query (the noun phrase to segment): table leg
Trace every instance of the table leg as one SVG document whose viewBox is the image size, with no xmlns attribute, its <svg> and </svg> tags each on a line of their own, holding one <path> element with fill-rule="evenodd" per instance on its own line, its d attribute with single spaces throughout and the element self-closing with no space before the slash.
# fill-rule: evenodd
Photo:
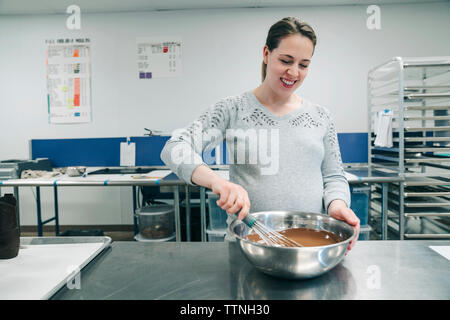
<svg viewBox="0 0 450 320">
<path fill-rule="evenodd" d="M 180 200 L 179 191 L 179 186 L 174 186 L 174 201 L 175 221 L 176 241 L 177 242 L 181 242 L 181 238 L 180 215 L 180 203 L 179 198 Z"/>
<path fill-rule="evenodd" d="M 404 228 L 405 224 L 404 217 L 404 184 L 405 183 L 401 182 L 399 184 L 399 240 L 404 240 Z"/>
<path fill-rule="evenodd" d="M 59 234 L 59 219 L 58 202 L 58 196 L 57 187 L 55 184 L 54 189 L 54 205 L 55 223 L 55 235 L 58 236 Z"/>
<path fill-rule="evenodd" d="M 16 199 L 16 204 L 17 218 L 17 222 L 19 234 L 20 236 L 20 213 L 19 196 L 19 189 L 16 185 L 16 187 L 14 187 L 14 195 Z"/>
<path fill-rule="evenodd" d="M 41 211 L 40 192 L 40 187 L 38 186 L 36 186 L 36 197 L 37 215 L 37 225 L 38 237 L 40 237 L 43 235 L 42 228 L 43 230 L 42 221 Z"/>
<path fill-rule="evenodd" d="M 200 203 L 201 223 L 201 241 L 204 242 L 206 241 L 206 204 L 205 189 L 204 187 L 200 187 Z"/>
<path fill-rule="evenodd" d="M 134 234 L 137 235 L 138 233 L 137 219 L 136 212 L 137 207 L 136 198 L 137 193 L 136 190 L 136 186 L 132 186 L 133 205 L 133 216 L 134 230 Z"/>
<path fill-rule="evenodd" d="M 186 184 L 185 188 L 186 198 L 186 241 L 190 242 L 191 240 L 191 230 L 190 225 L 191 217 L 190 198 L 190 192 L 189 185 Z"/>
<path fill-rule="evenodd" d="M 388 206 L 387 208 L 388 200 L 388 185 L 387 183 L 383 183 L 381 184 L 382 192 L 382 206 L 381 210 L 382 226 L 382 240 L 386 240 L 387 238 L 387 231 L 388 211 Z"/>
</svg>

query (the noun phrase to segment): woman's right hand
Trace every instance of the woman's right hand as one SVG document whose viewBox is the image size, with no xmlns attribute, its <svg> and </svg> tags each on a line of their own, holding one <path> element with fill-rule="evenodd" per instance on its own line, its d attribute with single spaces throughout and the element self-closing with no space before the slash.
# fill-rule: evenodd
<svg viewBox="0 0 450 320">
<path fill-rule="evenodd" d="M 227 212 L 231 214 L 235 214 L 239 212 L 238 219 L 242 220 L 246 216 L 250 209 L 250 202 L 247 191 L 241 186 L 233 183 L 224 179 L 219 179 L 211 185 L 211 189 L 215 194 L 220 196 L 219 200 L 217 201 L 217 205 Z"/>
</svg>

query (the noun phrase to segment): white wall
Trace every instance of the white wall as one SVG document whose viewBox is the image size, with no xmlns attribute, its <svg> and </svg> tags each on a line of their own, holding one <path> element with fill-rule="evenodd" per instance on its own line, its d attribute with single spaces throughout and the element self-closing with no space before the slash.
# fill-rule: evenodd
<svg viewBox="0 0 450 320">
<path fill-rule="evenodd" d="M 338 132 L 367 132 L 366 107 L 366 77 L 369 69 L 394 56 L 437 56 L 450 55 L 450 44 L 448 34 L 450 27 L 450 3 L 381 5 L 381 30 L 368 30 L 366 26 L 366 6 L 307 7 L 289 8 L 170 11 L 158 12 L 136 12 L 105 14 L 82 14 L 82 30 L 68 31 L 65 26 L 67 15 L 44 15 L 0 16 L 0 159 L 29 158 L 28 140 L 38 138 L 108 137 L 142 135 L 145 127 L 169 132 L 188 123 L 217 100 L 225 96 L 238 94 L 259 85 L 262 50 L 269 26 L 284 16 L 296 16 L 310 23 L 317 33 L 318 42 L 308 76 L 298 93 L 329 108 L 333 112 Z M 46 101 L 45 39 L 59 37 L 90 37 L 92 45 L 92 97 L 93 121 L 89 124 L 67 125 L 49 125 Z M 132 223 L 131 206 L 131 188 L 71 188 L 60 188 L 61 224 L 105 224 Z M 137 80 L 136 38 L 153 35 L 180 35 L 183 42 L 183 75 L 177 78 Z M 36 224 L 34 201 L 30 188 L 21 190 L 21 217 L 23 225 Z M 42 191 L 44 217 L 50 216 L 53 210 L 51 189 Z"/>
</svg>

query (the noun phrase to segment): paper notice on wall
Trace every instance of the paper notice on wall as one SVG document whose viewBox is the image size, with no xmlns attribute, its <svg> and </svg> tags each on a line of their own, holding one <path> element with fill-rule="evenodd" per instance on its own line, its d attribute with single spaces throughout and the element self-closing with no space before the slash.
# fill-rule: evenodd
<svg viewBox="0 0 450 320">
<path fill-rule="evenodd" d="M 147 37 L 143 38 L 137 38 L 137 67 L 138 79 L 147 79 L 171 77 L 177 77 L 182 75 L 182 46 L 181 37 Z"/>
<path fill-rule="evenodd" d="M 134 143 L 126 142 L 122 142 L 120 145 L 120 166 L 135 166 L 136 150 L 136 144 Z"/>
<path fill-rule="evenodd" d="M 66 39 L 46 40 L 47 48 L 47 101 L 48 107 L 49 123 L 84 123 L 91 122 L 91 91 L 90 40 L 86 38 L 80 38 L 74 39 Z"/>
</svg>

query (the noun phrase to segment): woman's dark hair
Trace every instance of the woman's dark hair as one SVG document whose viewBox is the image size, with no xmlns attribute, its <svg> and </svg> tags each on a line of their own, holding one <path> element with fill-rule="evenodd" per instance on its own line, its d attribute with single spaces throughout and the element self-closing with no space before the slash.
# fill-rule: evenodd
<svg viewBox="0 0 450 320">
<path fill-rule="evenodd" d="M 310 25 L 294 17 L 286 17 L 277 22 L 271 26 L 268 33 L 266 41 L 269 51 L 276 49 L 283 38 L 290 35 L 296 34 L 300 34 L 308 38 L 312 41 L 314 49 L 317 41 L 316 36 L 314 31 Z M 264 81 L 266 74 L 267 65 L 263 60 L 262 65 L 262 81 Z"/>
</svg>

